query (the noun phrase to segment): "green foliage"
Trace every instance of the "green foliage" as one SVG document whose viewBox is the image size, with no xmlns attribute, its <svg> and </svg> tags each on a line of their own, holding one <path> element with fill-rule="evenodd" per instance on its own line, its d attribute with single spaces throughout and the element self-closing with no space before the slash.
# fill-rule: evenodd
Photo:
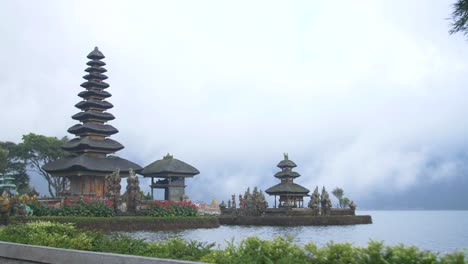
<svg viewBox="0 0 468 264">
<path fill-rule="evenodd" d="M 6 171 L 8 164 L 8 152 L 1 147 L 1 144 L 0 146 L 0 174 L 2 174 Z"/>
<path fill-rule="evenodd" d="M 460 32 L 461 32 L 465 35 L 468 35 L 468 0 L 458 0 L 453 6 L 454 9 L 451 15 L 452 22 L 451 25 L 452 26 L 449 32 L 450 34 L 454 34 Z"/>
<path fill-rule="evenodd" d="M 63 206 L 57 207 L 50 207 L 47 205 L 36 200 L 30 201 L 26 203 L 33 211 L 33 216 L 78 216 L 101 217 L 109 217 L 114 216 L 114 210 L 111 203 L 100 200 L 94 200 L 86 197 L 82 197 L 74 202 L 67 199 L 64 202 Z"/>
<path fill-rule="evenodd" d="M 84 250 L 92 250 L 95 239 L 101 235 L 95 232 L 85 231 L 76 229 L 72 224 L 60 224 L 48 222 L 32 222 L 32 223 L 17 225 L 12 225 L 0 228 L 0 240 L 18 243 L 64 248 Z"/>
<path fill-rule="evenodd" d="M 148 256 L 152 256 L 156 257 L 165 258 L 187 260 L 195 261 L 199 260 L 206 255 L 210 253 L 215 244 L 213 243 L 208 244 L 204 242 L 190 241 L 186 241 L 179 238 L 173 238 L 173 239 L 151 243 L 148 246 L 153 255 L 145 255 Z"/>
<path fill-rule="evenodd" d="M 23 135 L 22 142 L 18 145 L 17 156 L 26 162 L 26 165 L 34 171 L 40 174 L 48 183 L 49 194 L 54 198 L 61 190 L 63 184 L 64 177 L 53 177 L 48 173 L 42 169 L 42 166 L 58 159 L 65 157 L 68 154 L 60 147 L 68 140 L 67 136 L 61 139 L 57 139 L 56 137 L 49 137 L 32 133 L 25 135 Z"/>
<path fill-rule="evenodd" d="M 224 250 L 214 250 L 209 254 L 203 257 L 201 261 L 213 263 L 310 263 L 310 259 L 301 247 L 292 243 L 292 238 L 277 237 L 272 240 L 262 240 L 256 237 L 250 237 L 243 240 L 237 247 L 232 240 Z"/>
<path fill-rule="evenodd" d="M 336 187 L 332 192 L 333 195 L 338 199 L 339 203 L 339 207 L 342 208 L 343 208 L 343 200 L 344 192 L 342 188 L 340 188 Z"/>
<path fill-rule="evenodd" d="M 398 245 L 394 246 L 384 246 L 382 242 L 370 241 L 367 247 L 360 247 L 347 243 L 329 243 L 325 246 L 319 248 L 313 243 L 309 243 L 302 247 L 294 244 L 291 237 L 278 237 L 271 240 L 264 240 L 254 237 L 246 238 L 237 245 L 232 241 L 227 243 L 226 249 L 212 249 L 215 245 L 194 241 L 185 241 L 178 238 L 150 243 L 146 242 L 142 239 L 136 239 L 120 234 L 115 234 L 107 236 L 99 232 L 78 230 L 71 224 L 44 222 L 31 222 L 33 223 L 12 225 L 0 228 L 0 240 L 18 243 L 75 249 L 164 258 L 199 261 L 214 263 L 306 263 L 325 264 L 332 263 L 339 264 L 343 263 L 386 264 L 404 264 L 408 263 L 417 264 L 460 264 L 468 263 L 464 252 L 455 252 L 440 256 L 436 253 L 421 250 L 413 246 Z"/>
</svg>

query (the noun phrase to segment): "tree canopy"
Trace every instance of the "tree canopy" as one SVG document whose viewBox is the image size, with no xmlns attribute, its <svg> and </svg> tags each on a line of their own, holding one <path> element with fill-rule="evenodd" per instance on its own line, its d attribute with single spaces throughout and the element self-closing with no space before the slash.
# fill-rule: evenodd
<svg viewBox="0 0 468 264">
<path fill-rule="evenodd" d="M 453 11 L 451 15 L 451 19 L 452 21 L 451 25 L 450 34 L 453 34 L 461 32 L 462 33 L 466 36 L 468 36 L 468 0 L 459 0 L 454 4 L 453 5 Z"/>
<path fill-rule="evenodd" d="M 42 169 L 42 166 L 50 162 L 57 160 L 66 156 L 68 154 L 61 147 L 64 142 L 68 141 L 67 137 L 60 139 L 53 137 L 49 137 L 32 133 L 22 136 L 22 142 L 18 144 L 18 156 L 25 161 L 27 168 L 39 174 L 47 181 L 49 193 L 51 197 L 56 197 L 59 193 L 63 185 L 64 177 L 53 177 L 48 173 Z"/>
</svg>

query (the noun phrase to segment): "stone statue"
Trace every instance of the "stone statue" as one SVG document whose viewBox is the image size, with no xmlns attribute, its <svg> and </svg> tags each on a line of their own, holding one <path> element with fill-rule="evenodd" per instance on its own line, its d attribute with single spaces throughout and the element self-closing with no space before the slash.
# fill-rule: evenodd
<svg viewBox="0 0 468 264">
<path fill-rule="evenodd" d="M 231 208 L 231 200 L 228 200 L 227 206 L 229 207 L 227 208 Z"/>
<path fill-rule="evenodd" d="M 242 196 L 243 195 L 239 195 L 239 208 L 244 209 L 246 206 L 245 201 Z"/>
<path fill-rule="evenodd" d="M 288 153 L 284 153 L 284 160 L 288 160 Z"/>
<path fill-rule="evenodd" d="M 121 201 L 120 195 L 121 187 L 121 180 L 120 173 L 119 169 L 118 169 L 111 174 L 110 174 L 105 177 L 105 186 L 106 190 L 105 195 L 108 200 L 112 201 L 112 205 L 114 209 L 115 213 L 116 212 L 118 208 Z"/>
<path fill-rule="evenodd" d="M 318 186 L 317 185 L 313 193 L 310 201 L 308 205 L 308 207 L 314 210 L 314 214 L 317 214 L 320 206 L 321 198 L 320 200 L 320 195 L 318 190 Z"/>
<path fill-rule="evenodd" d="M 349 208 L 354 211 L 356 208 L 356 203 L 355 205 L 354 201 L 351 201 L 350 205 L 349 203 Z"/>
<path fill-rule="evenodd" d="M 140 203 L 141 198 L 140 195 L 139 179 L 138 178 L 133 170 L 134 169 L 130 169 L 128 178 L 127 179 L 127 211 L 131 212 L 135 212 Z"/>
<path fill-rule="evenodd" d="M 322 215 L 325 215 L 330 213 L 330 210 L 332 206 L 331 200 L 328 193 L 325 189 L 325 187 L 323 187 L 321 195 L 321 202 L 320 200 L 321 206 L 321 211 Z"/>
<path fill-rule="evenodd" d="M 232 197 L 232 208 L 236 208 L 237 207 L 236 202 L 235 194 L 233 194 Z"/>
</svg>

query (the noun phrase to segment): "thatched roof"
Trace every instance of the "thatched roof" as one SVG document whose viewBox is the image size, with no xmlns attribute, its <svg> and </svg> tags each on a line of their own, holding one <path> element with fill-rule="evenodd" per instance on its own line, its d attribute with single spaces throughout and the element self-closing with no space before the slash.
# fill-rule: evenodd
<svg viewBox="0 0 468 264">
<path fill-rule="evenodd" d="M 47 164 L 42 167 L 44 170 L 52 174 L 57 173 L 77 171 L 87 171 L 98 172 L 111 173 L 119 169 L 121 172 L 128 173 L 130 169 L 137 171 L 143 169 L 137 164 L 122 158 L 115 156 L 101 157 L 97 157 L 86 154 L 83 154 L 76 157 L 64 158 Z"/>
<path fill-rule="evenodd" d="M 146 177 L 156 177 L 160 176 L 163 177 L 169 174 L 174 176 L 176 175 L 182 177 L 191 177 L 200 173 L 196 168 L 184 162 L 174 158 L 169 154 L 162 159 L 154 162 L 143 168 L 143 170 L 139 173 Z"/>
<path fill-rule="evenodd" d="M 115 119 L 115 118 L 112 114 L 105 112 L 101 112 L 90 110 L 86 111 L 80 112 L 72 116 L 73 119 L 81 121 L 84 120 L 93 119 L 98 120 L 107 121 Z"/>
<path fill-rule="evenodd" d="M 294 171 L 280 171 L 273 176 L 280 179 L 287 178 L 296 178 L 301 176 L 300 174 Z"/>
<path fill-rule="evenodd" d="M 74 138 L 63 144 L 62 148 L 68 151 L 80 151 L 86 149 L 99 150 L 104 152 L 109 153 L 115 152 L 124 148 L 120 143 L 114 140 L 107 138 L 103 140 L 98 140 L 89 138 Z"/>
<path fill-rule="evenodd" d="M 93 133 L 105 135 L 110 135 L 118 133 L 118 130 L 114 127 L 110 125 L 105 124 L 105 125 L 96 124 L 92 123 L 85 123 L 83 124 L 77 124 L 73 126 L 68 129 L 68 132 L 72 134 L 79 135 L 86 133 Z"/>
<path fill-rule="evenodd" d="M 267 189 L 265 192 L 270 195 L 279 195 L 296 194 L 300 195 L 307 196 L 309 191 L 308 189 L 300 185 L 294 183 L 288 182 L 290 183 L 281 183 Z"/>
<path fill-rule="evenodd" d="M 79 103 L 75 104 L 75 107 L 84 110 L 91 107 L 104 110 L 112 108 L 113 106 L 112 104 L 104 100 L 103 101 L 94 99 L 88 99 L 84 101 L 80 101 Z"/>
<path fill-rule="evenodd" d="M 105 58 L 105 57 L 101 51 L 99 51 L 98 47 L 95 47 L 94 50 L 87 55 L 87 58 L 95 60 L 99 60 Z"/>
</svg>

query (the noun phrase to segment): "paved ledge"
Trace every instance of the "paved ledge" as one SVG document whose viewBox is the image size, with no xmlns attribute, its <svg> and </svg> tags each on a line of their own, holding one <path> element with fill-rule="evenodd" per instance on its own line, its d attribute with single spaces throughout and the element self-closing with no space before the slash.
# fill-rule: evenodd
<svg viewBox="0 0 468 264">
<path fill-rule="evenodd" d="M 195 262 L 175 260 L 143 257 L 108 253 L 63 249 L 40 246 L 27 245 L 0 241 L 0 263 L 5 264 L 19 264 L 39 263 L 46 264 L 84 264 L 104 263 L 127 264 L 167 264 L 198 263 L 200 262 Z"/>
</svg>

